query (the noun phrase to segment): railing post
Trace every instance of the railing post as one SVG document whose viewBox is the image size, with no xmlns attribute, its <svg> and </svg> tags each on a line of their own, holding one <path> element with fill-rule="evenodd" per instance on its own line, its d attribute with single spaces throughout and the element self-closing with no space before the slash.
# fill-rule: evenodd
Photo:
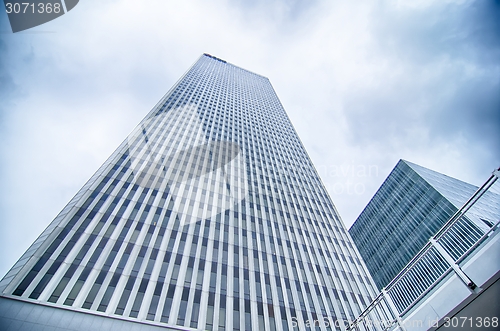
<svg viewBox="0 0 500 331">
<path fill-rule="evenodd" d="M 392 299 L 388 293 L 387 292 L 385 288 L 384 287 L 381 291 L 381 292 L 385 299 L 391 311 L 396 318 L 397 324 L 398 322 L 398 326 L 402 331 L 406 331 L 406 330 L 403 325 L 403 323 L 400 317 L 399 312 Z"/>
<path fill-rule="evenodd" d="M 450 265 L 461 280 L 467 287 L 471 292 L 475 293 L 480 289 L 462 270 L 459 265 L 455 263 L 454 259 L 452 257 L 443 247 L 440 243 L 433 238 L 432 237 L 429 241 L 432 245 L 438 252 Z"/>
<path fill-rule="evenodd" d="M 496 179 L 500 178 L 500 168 L 496 169 L 492 172 L 492 175 L 496 177 Z"/>
</svg>

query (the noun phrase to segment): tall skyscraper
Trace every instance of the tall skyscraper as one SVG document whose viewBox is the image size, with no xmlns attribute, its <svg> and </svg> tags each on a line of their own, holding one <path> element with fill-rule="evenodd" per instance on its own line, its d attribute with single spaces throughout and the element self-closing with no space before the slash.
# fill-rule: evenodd
<svg viewBox="0 0 500 331">
<path fill-rule="evenodd" d="M 314 323 L 317 329 L 343 329 L 343 320 L 355 318 L 376 293 L 374 285 L 309 158 L 268 79 L 205 53 L 160 101 L 68 204 L 0 282 L 0 320 L 6 325 L 56 325 L 62 329 L 80 330 L 89 325 L 99 325 L 93 329 L 120 328 L 140 323 L 141 330 L 154 330 L 158 326 L 184 330 L 286 330 Z M 22 311 L 17 314 L 7 313 L 16 309 Z"/>
<path fill-rule="evenodd" d="M 412 163 L 404 160 L 400 160 L 352 226 L 349 231 L 378 287 L 381 289 L 387 285 L 419 251 L 427 242 L 476 191 L 478 187 Z M 495 191 L 488 191 L 481 200 L 477 202 L 464 219 L 470 228 L 478 228 L 477 233 L 483 233 L 495 224 L 500 218 L 500 195 Z"/>
</svg>

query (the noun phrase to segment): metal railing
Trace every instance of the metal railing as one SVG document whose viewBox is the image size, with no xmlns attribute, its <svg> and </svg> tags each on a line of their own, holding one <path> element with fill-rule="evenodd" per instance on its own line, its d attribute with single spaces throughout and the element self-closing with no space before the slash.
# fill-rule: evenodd
<svg viewBox="0 0 500 331">
<path fill-rule="evenodd" d="M 408 312 L 442 280 L 453 271 L 471 291 L 477 290 L 477 286 L 462 270 L 458 265 L 499 228 L 499 220 L 488 230 L 484 230 L 465 215 L 470 209 L 492 186 L 499 179 L 500 169 L 496 169 L 488 179 L 427 243 L 411 261 L 403 269 L 379 294 L 372 302 L 348 327 L 347 331 L 376 330 L 390 331 L 395 330 L 405 330 L 401 317 Z"/>
</svg>

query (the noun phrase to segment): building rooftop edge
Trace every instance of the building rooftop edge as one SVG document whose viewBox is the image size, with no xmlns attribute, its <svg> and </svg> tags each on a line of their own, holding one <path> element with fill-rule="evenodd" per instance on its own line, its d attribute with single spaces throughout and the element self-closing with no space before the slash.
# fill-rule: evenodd
<svg viewBox="0 0 500 331">
<path fill-rule="evenodd" d="M 217 57 L 208 53 L 203 53 L 202 57 L 203 56 L 205 56 L 225 64 L 233 66 L 240 69 L 248 72 L 255 75 L 259 76 L 268 80 L 269 80 L 269 78 L 260 74 L 254 72 L 247 69 L 245 69 L 241 67 L 228 62 L 227 61 Z"/>
</svg>

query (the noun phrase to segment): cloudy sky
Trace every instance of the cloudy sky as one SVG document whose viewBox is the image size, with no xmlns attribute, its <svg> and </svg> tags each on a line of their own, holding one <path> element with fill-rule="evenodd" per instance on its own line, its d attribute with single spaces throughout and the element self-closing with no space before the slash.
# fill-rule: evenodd
<svg viewBox="0 0 500 331">
<path fill-rule="evenodd" d="M 178 1 L 156 0 L 82 0 L 72 11 L 55 20 L 24 32 L 12 34 L 6 14 L 0 15 L 0 275 L 4 274 L 125 137 L 200 55 L 206 52 L 269 78 L 330 193 L 346 225 L 351 225 L 397 162 L 401 158 L 477 185 L 481 184 L 500 163 L 500 2 L 485 0 L 472 1 L 418 0 L 385 1 L 281 0 L 188 0 Z"/>
</svg>

